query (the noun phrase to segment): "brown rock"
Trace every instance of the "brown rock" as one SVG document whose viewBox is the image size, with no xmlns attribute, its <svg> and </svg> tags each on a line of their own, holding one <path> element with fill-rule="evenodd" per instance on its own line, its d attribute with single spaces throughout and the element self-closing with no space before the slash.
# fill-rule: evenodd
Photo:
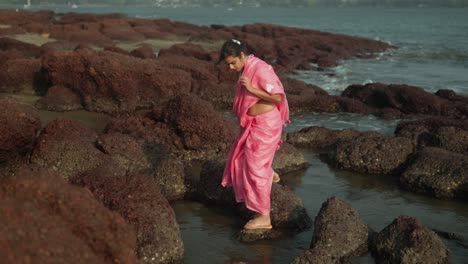
<svg viewBox="0 0 468 264">
<path fill-rule="evenodd" d="M 120 171 L 124 171 L 127 173 L 139 173 L 148 176 L 153 179 L 158 186 L 164 196 L 171 201 L 184 198 L 187 191 L 185 183 L 185 174 L 183 162 L 178 159 L 172 157 L 168 151 L 166 146 L 162 144 L 152 143 L 141 139 L 137 139 L 127 134 L 114 133 L 106 134 L 100 136 L 97 143 L 99 148 L 103 150 L 106 154 L 110 155 Z"/>
<path fill-rule="evenodd" d="M 115 115 L 132 112 L 138 108 L 148 108 L 160 102 L 171 95 L 189 92 L 191 79 L 189 74 L 181 70 L 168 68 L 167 66 L 159 65 L 150 60 L 142 60 L 111 52 L 96 52 L 88 50 L 79 50 L 74 52 L 53 54 L 43 59 L 43 66 L 46 78 L 52 85 L 62 85 L 68 87 L 81 96 L 84 108 L 89 111 L 109 113 Z"/>
<path fill-rule="evenodd" d="M 0 123 L 2 124 L 0 127 L 0 165 L 3 165 L 3 163 L 12 161 L 23 156 L 28 156 L 32 149 L 35 142 L 37 133 L 41 127 L 41 122 L 37 110 L 30 106 L 20 103 L 14 99 L 9 97 L 0 97 Z"/>
<path fill-rule="evenodd" d="M 177 263 L 182 261 L 184 250 L 179 228 L 173 209 L 161 193 L 156 183 L 149 178 L 138 174 L 130 174 L 124 175 L 123 171 L 118 172 L 111 166 L 105 166 L 78 176 L 72 179 L 72 183 L 88 188 L 94 195 L 98 199 L 108 208 L 119 213 L 135 230 L 137 237 L 137 255 L 140 263 Z"/>
<path fill-rule="evenodd" d="M 2 182 L 0 186 L 0 223 L 2 234 L 2 238 L 0 242 L 2 263 L 48 263 L 52 262 L 69 263 L 136 263 L 135 250 L 135 235 L 131 227 L 118 215 L 107 209 L 93 197 L 91 193 L 85 189 L 70 185 L 58 175 L 46 170 L 28 168 L 19 171 L 12 177 Z"/>
<path fill-rule="evenodd" d="M 94 143 L 97 136 L 95 132 L 90 129 L 85 127 L 78 122 L 64 119 L 56 119 L 48 124 L 41 133 L 34 148 L 31 158 L 31 163 L 60 172 L 62 176 L 68 178 L 72 176 L 97 167 L 110 161 L 110 158 L 95 147 Z"/>
</svg>

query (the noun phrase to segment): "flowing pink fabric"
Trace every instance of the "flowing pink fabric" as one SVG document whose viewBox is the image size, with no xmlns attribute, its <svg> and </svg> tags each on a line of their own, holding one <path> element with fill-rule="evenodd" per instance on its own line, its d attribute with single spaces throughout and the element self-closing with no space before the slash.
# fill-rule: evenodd
<svg viewBox="0 0 468 264">
<path fill-rule="evenodd" d="M 271 167 L 274 155 L 279 148 L 281 141 L 281 135 L 284 124 L 289 121 L 289 110 L 283 86 L 272 67 L 262 60 L 250 55 L 243 70 L 242 76 L 247 76 L 251 80 L 252 86 L 266 91 L 271 94 L 280 94 L 282 99 L 273 110 L 256 116 L 247 115 L 249 109 L 261 99 L 251 93 L 242 85 L 238 82 L 236 89 L 233 111 L 237 117 L 243 130 L 236 138 L 229 153 L 221 184 L 225 187 L 232 185 L 237 202 L 245 202 L 247 208 L 262 214 L 270 214 L 270 200 L 273 172 Z"/>
</svg>

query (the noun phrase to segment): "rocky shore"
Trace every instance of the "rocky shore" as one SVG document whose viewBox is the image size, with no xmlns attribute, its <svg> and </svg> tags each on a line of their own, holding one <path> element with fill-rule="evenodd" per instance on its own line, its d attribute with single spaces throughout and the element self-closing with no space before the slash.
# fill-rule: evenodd
<svg viewBox="0 0 468 264">
<path fill-rule="evenodd" d="M 431 94 L 422 88 L 399 84 L 381 84 L 351 85 L 339 96 L 329 94 L 319 87 L 291 78 L 295 70 L 320 71 L 337 65 L 340 60 L 358 57 L 371 59 L 374 53 L 397 48 L 385 43 L 358 37 L 266 24 L 235 26 L 214 25 L 207 27 L 160 19 L 131 18 L 120 14 L 99 15 L 87 14 L 0 10 L 0 142 L 0 220 L 5 238 L 0 243 L 0 247 L 6 249 L 2 257 L 10 262 L 33 260 L 42 263 L 51 258 L 67 263 L 183 263 L 184 248 L 179 226 L 169 202 L 183 199 L 234 208 L 241 218 L 248 219 L 253 213 L 235 203 L 232 191 L 219 185 L 230 144 L 239 128 L 233 120 L 223 115 L 232 105 L 232 85 L 238 77 L 217 63 L 218 49 L 226 38 L 244 39 L 251 52 L 272 64 L 283 82 L 292 112 L 361 113 L 387 119 L 408 119 L 399 124 L 393 136 L 350 130 L 336 131 L 321 127 L 310 127 L 284 135 L 285 142 L 275 158 L 273 168 L 283 175 L 309 167 L 301 148 L 311 148 L 320 152 L 324 161 L 334 167 L 370 175 L 382 174 L 395 179 L 404 190 L 438 198 L 468 200 L 468 98 L 445 89 Z M 272 184 L 272 231 L 241 231 L 238 240 L 280 239 L 314 227 L 314 232 L 310 248 L 293 263 L 340 263 L 371 251 L 378 263 L 448 263 L 448 250 L 440 238 L 414 217 L 400 216 L 378 234 L 364 223 L 355 209 L 341 199 L 333 197 L 325 201 L 314 222 L 307 213 L 300 198 L 285 185 Z M 75 120 L 62 118 L 46 123 L 39 117 L 42 110 L 62 112 L 81 110 L 108 115 L 112 118 L 103 131 L 96 131 Z M 40 97 L 30 105 L 20 101 L 10 95 L 31 93 Z M 71 252 L 63 246 L 72 243 L 76 248 Z"/>
</svg>

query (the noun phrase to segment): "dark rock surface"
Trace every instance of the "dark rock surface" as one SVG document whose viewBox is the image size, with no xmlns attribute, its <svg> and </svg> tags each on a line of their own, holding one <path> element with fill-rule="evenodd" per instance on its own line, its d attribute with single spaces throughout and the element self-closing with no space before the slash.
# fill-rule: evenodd
<svg viewBox="0 0 468 264">
<path fill-rule="evenodd" d="M 416 192 L 440 198 L 459 198 L 468 200 L 468 156 L 437 148 L 428 147 L 418 152 L 408 165 L 408 167 L 399 178 L 400 184 L 403 188 Z"/>
<path fill-rule="evenodd" d="M 465 114 L 450 101 L 425 91 L 419 87 L 405 85 L 374 83 L 370 84 L 362 85 L 352 85 L 348 87 L 343 91 L 342 96 L 356 99 L 373 108 L 379 109 L 392 108 L 397 110 L 405 114 L 423 114 L 449 116 L 457 118 L 465 117 Z"/>
<path fill-rule="evenodd" d="M 432 231 L 427 228 L 418 220 L 414 218 L 406 216 L 400 216 L 385 228 L 377 235 L 373 244 L 372 251 L 377 263 L 389 264 L 398 263 L 406 264 L 411 263 L 435 263 L 439 264 L 444 263 L 449 263 L 449 253 L 446 247 L 440 238 Z"/>
<path fill-rule="evenodd" d="M 384 136 L 377 132 L 370 131 L 368 132 L 362 132 L 352 129 L 334 130 L 323 127 L 312 126 L 304 128 L 299 131 L 295 132 L 289 132 L 287 135 L 287 142 L 297 147 L 301 147 L 319 149 L 327 149 L 331 148 L 338 143 L 349 140 L 359 137 L 379 137 Z"/>
<path fill-rule="evenodd" d="M 404 137 L 357 137 L 359 138 L 338 143 L 333 151 L 328 153 L 327 161 L 336 166 L 343 169 L 364 173 L 379 174 L 394 174 L 399 172 L 402 168 L 409 156 L 414 150 L 413 142 L 409 139 Z"/>
<path fill-rule="evenodd" d="M 360 256 L 368 252 L 369 231 L 367 226 L 353 207 L 344 201 L 336 197 L 331 197 L 324 202 L 314 222 L 315 227 L 309 252 L 296 259 L 296 263 L 303 263 L 308 259 L 323 251 L 327 257 L 325 260 L 331 259 L 333 263 L 342 263 L 352 256 Z"/>
<path fill-rule="evenodd" d="M 419 148 L 423 148 L 427 146 L 431 146 L 443 148 L 452 151 L 466 154 L 468 150 L 467 140 L 468 122 L 466 119 L 456 119 L 433 117 L 419 120 L 403 122 L 399 123 L 395 131 L 395 135 L 411 138 Z"/>
</svg>

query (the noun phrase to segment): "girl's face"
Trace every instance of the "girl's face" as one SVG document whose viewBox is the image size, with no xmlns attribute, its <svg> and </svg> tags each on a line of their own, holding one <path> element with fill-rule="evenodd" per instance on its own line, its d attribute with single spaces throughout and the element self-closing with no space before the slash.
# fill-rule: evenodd
<svg viewBox="0 0 468 264">
<path fill-rule="evenodd" d="M 225 62 L 229 67 L 229 69 L 237 72 L 243 71 L 242 70 L 245 65 L 247 58 L 243 52 L 241 52 L 240 56 L 229 56 L 225 58 Z"/>
</svg>

